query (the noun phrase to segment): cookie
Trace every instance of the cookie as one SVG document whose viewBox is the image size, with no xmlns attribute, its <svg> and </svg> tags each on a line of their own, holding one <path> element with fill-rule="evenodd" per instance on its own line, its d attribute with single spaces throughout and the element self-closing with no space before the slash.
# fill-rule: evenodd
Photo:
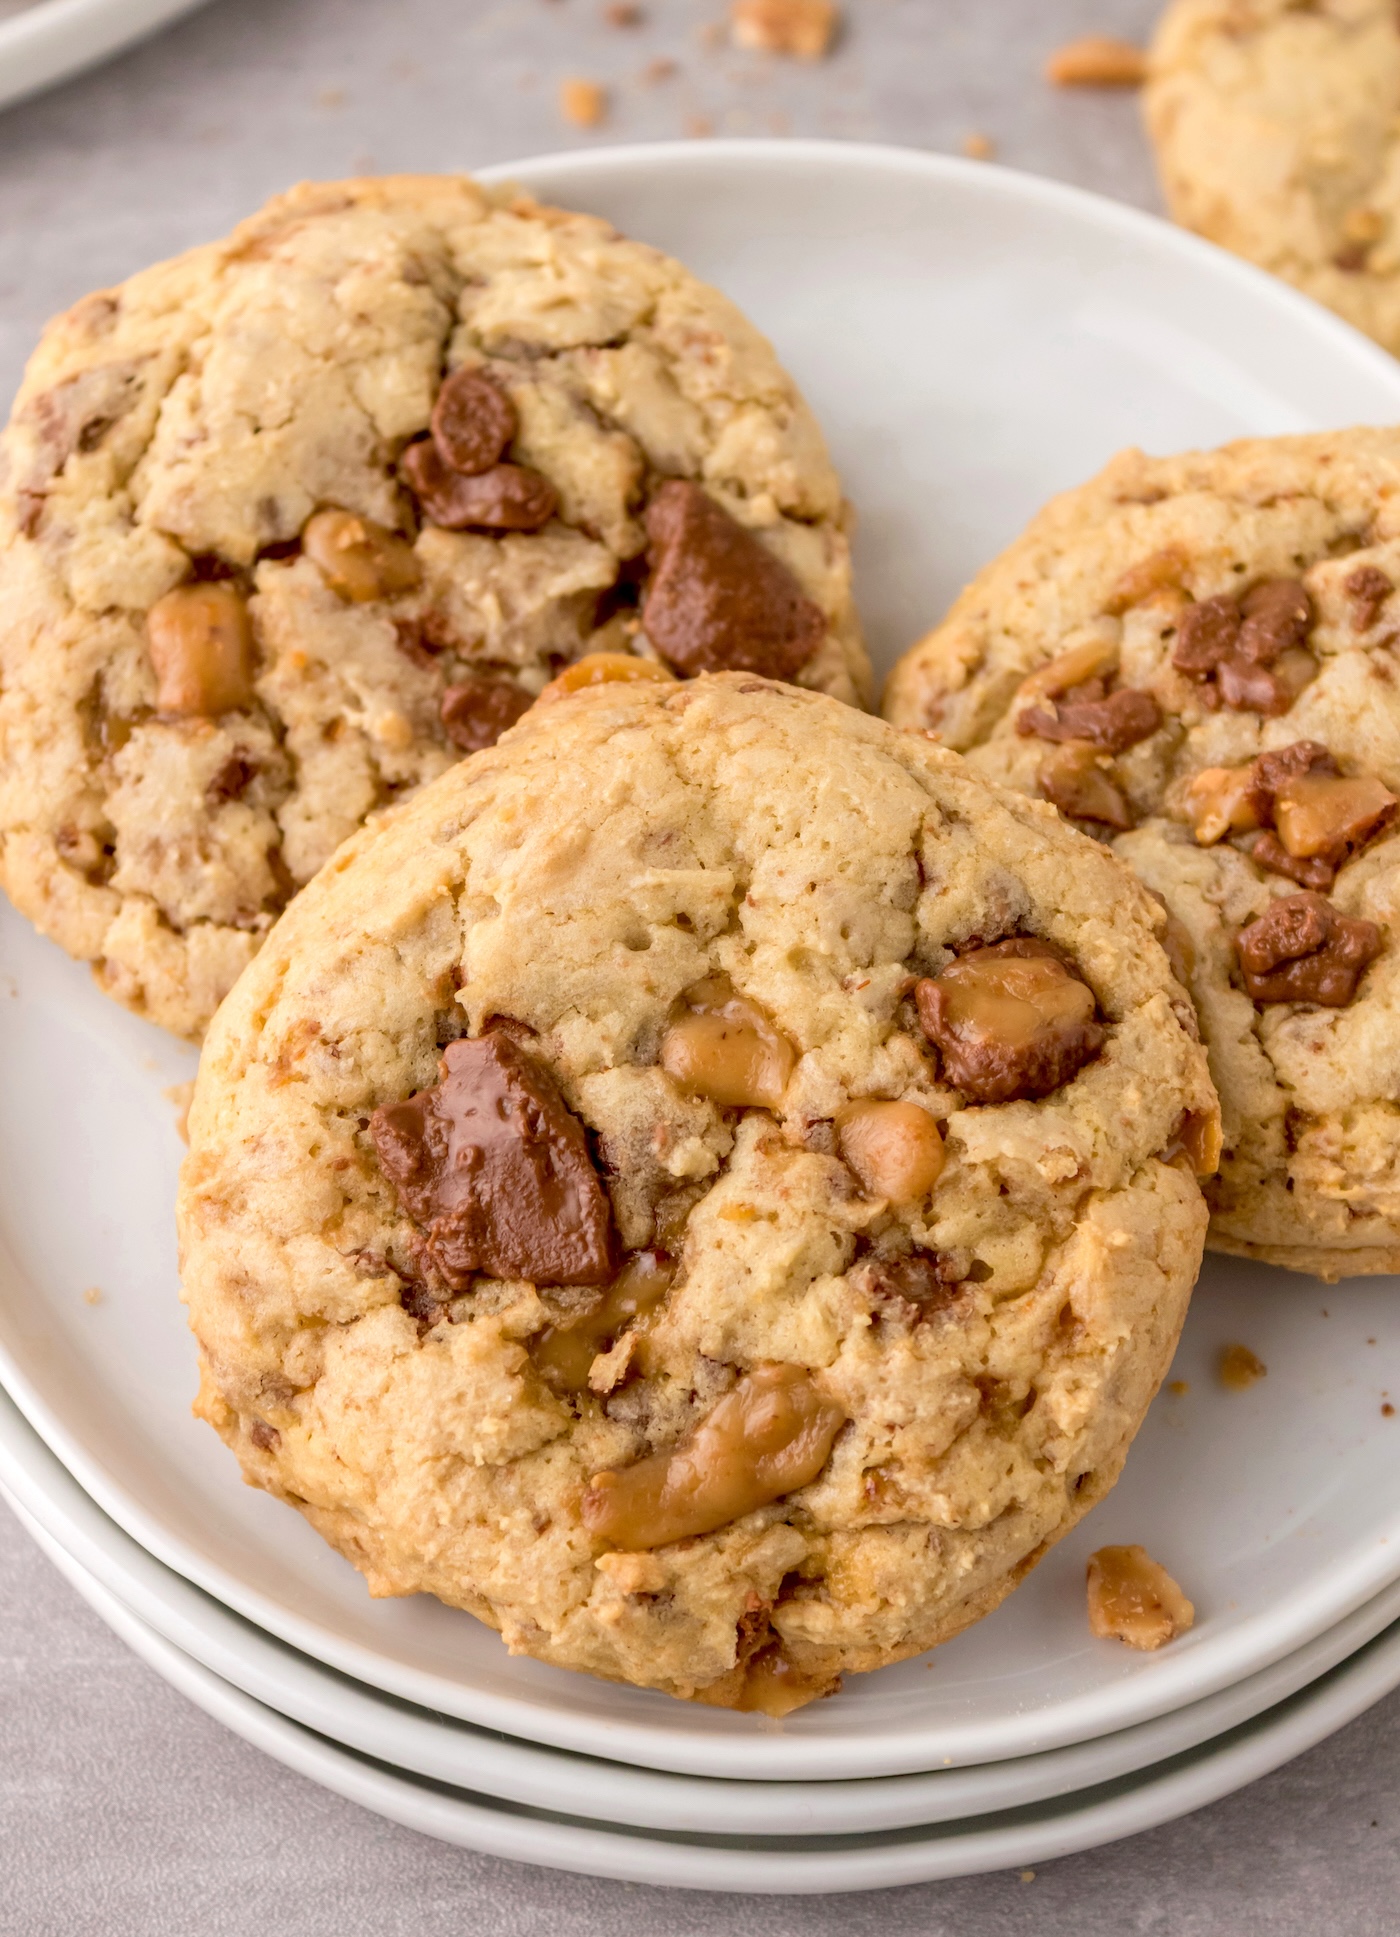
<svg viewBox="0 0 1400 1937">
<path fill-rule="evenodd" d="M 1223 1107 L 1224 1151 L 1218 1177 L 1208 1184 L 1213 1247 L 1329 1277 L 1400 1269 L 1400 957 L 1395 950 L 1400 893 L 1396 803 L 1400 782 L 1400 432 L 1362 430 L 1234 445 L 1160 461 L 1127 451 L 1090 483 L 1055 500 L 895 669 L 886 694 L 886 716 L 964 751 L 981 774 L 1045 797 L 1112 846 L 1170 911 Z"/>
<path fill-rule="evenodd" d="M 562 667 L 599 650 L 647 655 L 684 673 L 730 667 L 790 679 L 859 704 L 868 692 L 839 486 L 816 423 L 765 341 L 728 301 L 669 258 L 603 224 L 455 177 L 400 177 L 294 189 L 232 234 L 83 302 L 50 326 L 30 364 L 0 451 L 0 881 L 17 907 L 135 1011 L 195 1039 L 292 894 L 367 817 L 499 736 Z"/>
<path fill-rule="evenodd" d="M 1389 348 L 1400 354 L 1400 16 L 1389 0 L 1329 0 L 1301 7 L 1296 0 L 1174 0 L 1161 19 L 1152 50 L 1143 106 L 1168 206 L 1175 220 L 1296 285 Z"/>
<path fill-rule="evenodd" d="M 1042 804 L 991 788 L 953 756 L 821 695 L 734 674 L 597 686 L 537 707 L 493 749 L 459 765 L 355 838 L 295 901 L 214 1021 L 203 1052 L 181 1192 L 183 1282 L 204 1368 L 199 1410 L 235 1450 L 247 1479 L 298 1507 L 383 1596 L 428 1591 L 498 1627 L 513 1651 L 683 1697 L 777 1712 L 942 1640 L 990 1609 L 1110 1486 L 1171 1355 L 1198 1265 L 1207 1214 L 1183 1147 L 1212 1137 L 1218 1112 L 1192 1015 L 1156 937 L 1162 912 L 1112 858 Z"/>
</svg>

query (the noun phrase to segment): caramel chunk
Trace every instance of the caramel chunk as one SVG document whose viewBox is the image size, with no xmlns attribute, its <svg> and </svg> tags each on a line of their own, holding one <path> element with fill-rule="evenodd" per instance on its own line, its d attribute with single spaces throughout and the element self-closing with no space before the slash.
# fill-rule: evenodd
<svg viewBox="0 0 1400 1937">
<path fill-rule="evenodd" d="M 1289 855 L 1300 860 L 1321 859 L 1335 868 L 1392 822 L 1400 802 L 1375 776 L 1345 776 L 1314 770 L 1287 781 L 1274 795 L 1273 816 L 1279 839 Z"/>
<path fill-rule="evenodd" d="M 656 650 L 683 674 L 736 670 L 790 680 L 815 653 L 826 632 L 826 619 L 818 606 L 806 596 L 788 568 L 697 484 L 673 480 L 660 487 L 646 513 L 651 579 L 642 613 L 643 627 Z"/>
<path fill-rule="evenodd" d="M 147 614 L 148 649 L 157 677 L 157 709 L 165 714 L 214 717 L 252 703 L 253 638 L 247 608 L 238 591 L 225 580 L 179 586 L 156 601 Z"/>
<path fill-rule="evenodd" d="M 968 952 L 934 978 L 919 981 L 914 995 L 925 1036 L 940 1050 L 946 1079 L 974 1103 L 996 1103 L 1042 1097 L 1068 1082 L 1102 1047 L 1106 1031 L 1096 1019 L 1094 994 L 1051 947 L 1032 938 L 1020 937 Z"/>
<path fill-rule="evenodd" d="M 1114 755 L 1150 737 L 1161 724 L 1161 710 L 1152 694 L 1126 687 L 1104 697 L 1078 699 L 1068 698 L 1050 708 L 1036 707 L 1026 709 L 1017 716 L 1016 731 L 1023 736 L 1035 736 L 1052 742 L 1083 742 Z"/>
<path fill-rule="evenodd" d="M 1240 768 L 1206 768 L 1195 774 L 1187 788 L 1185 805 L 1198 845 L 1213 845 L 1230 832 L 1248 832 L 1260 826 L 1254 765 Z"/>
<path fill-rule="evenodd" d="M 660 1058 L 662 1068 L 683 1089 L 725 1107 L 778 1108 L 797 1059 L 796 1049 L 755 1003 L 735 992 L 726 977 L 715 975 L 692 987 L 684 997 L 684 1010 L 663 1037 Z"/>
<path fill-rule="evenodd" d="M 532 705 L 531 695 L 512 678 L 501 676 L 474 676 L 445 689 L 440 706 L 440 718 L 451 742 L 465 752 L 474 752 L 492 746 Z"/>
<path fill-rule="evenodd" d="M 1046 64 L 1046 77 L 1056 86 L 1137 87 L 1146 79 L 1147 65 L 1143 49 L 1113 36 L 1090 34 L 1065 44 L 1052 54 Z"/>
<path fill-rule="evenodd" d="M 1246 991 L 1260 1004 L 1291 1001 L 1310 1002 L 1329 1007 L 1341 1007 L 1352 1001 L 1364 970 L 1381 951 L 1381 931 L 1375 923 L 1343 917 L 1321 894 L 1307 892 L 1278 898 L 1267 913 L 1242 929 L 1235 941 Z"/>
<path fill-rule="evenodd" d="M 1166 1161 L 1173 1161 L 1178 1156 L 1185 1157 L 1194 1175 L 1204 1178 L 1214 1175 L 1218 1169 L 1223 1148 L 1223 1132 L 1220 1114 L 1218 1110 L 1209 1113 L 1186 1111 L 1178 1121 L 1171 1143 L 1163 1154 Z"/>
<path fill-rule="evenodd" d="M 780 1642 L 775 1641 L 755 1654 L 747 1665 L 741 1692 L 734 1705 L 740 1712 L 758 1712 L 779 1720 L 812 1701 L 838 1692 L 842 1683 L 839 1676 L 797 1667 L 786 1654 Z"/>
<path fill-rule="evenodd" d="M 1102 1548 L 1090 1557 L 1087 1572 L 1088 1617 L 1091 1630 L 1097 1638 L 1116 1639 L 1136 1649 L 1155 1650 L 1193 1626 L 1196 1612 L 1173 1578 L 1138 1545 Z"/>
<path fill-rule="evenodd" d="M 450 530 L 535 531 L 547 523 L 557 510 L 558 496 L 554 486 L 538 471 L 502 462 L 483 472 L 467 475 L 445 465 L 435 442 L 426 438 L 408 446 L 402 457 L 402 472 L 430 521 Z"/>
<path fill-rule="evenodd" d="M 1041 698 L 1056 700 L 1093 680 L 1107 677 L 1117 666 L 1119 647 L 1114 643 L 1096 637 L 1077 642 L 1034 670 L 1019 684 L 1018 700 Z"/>
<path fill-rule="evenodd" d="M 575 1393 L 587 1391 L 595 1359 L 662 1303 L 675 1276 L 676 1263 L 661 1251 L 647 1250 L 633 1254 L 597 1303 L 569 1323 L 550 1326 L 531 1345 L 531 1357 L 544 1380 L 557 1390 Z"/>
<path fill-rule="evenodd" d="M 846 1416 L 840 1405 L 825 1395 L 807 1370 L 788 1364 L 768 1364 L 751 1370 L 673 1450 L 646 1458 L 629 1467 L 596 1475 L 582 1498 L 582 1519 L 588 1531 L 611 1545 L 631 1551 L 646 1550 L 714 1531 L 811 1483 L 822 1469 Z"/>
<path fill-rule="evenodd" d="M 837 1145 L 843 1160 L 854 1173 L 867 1194 L 900 1206 L 920 1201 L 930 1194 L 944 1167 L 945 1155 L 941 1133 L 935 1119 L 918 1104 L 900 1101 L 859 1100 L 844 1107 L 836 1118 Z"/>
<path fill-rule="evenodd" d="M 1118 616 L 1166 591 L 1178 591 L 1189 569 L 1189 558 L 1180 546 L 1167 546 L 1137 561 L 1123 572 L 1105 601 L 1105 612 Z"/>
<path fill-rule="evenodd" d="M 547 1284 L 586 1285 L 603 1284 L 613 1277 L 610 1205 L 592 1163 L 583 1127 L 566 1106 L 548 1070 L 499 1029 L 481 1038 L 457 1040 L 446 1047 L 436 1088 L 375 1111 L 369 1127 L 381 1167 L 396 1189 L 400 1203 L 423 1231 L 427 1261 L 448 1285 L 465 1288 L 474 1272 Z"/>
<path fill-rule="evenodd" d="M 412 546 L 406 539 L 371 520 L 341 509 L 331 508 L 314 513 L 302 530 L 302 548 L 316 565 L 330 589 L 348 602 L 359 603 L 389 597 L 416 587 L 422 575 Z"/>
<path fill-rule="evenodd" d="M 431 437 L 444 464 L 456 472 L 469 475 L 483 473 L 494 467 L 516 434 L 519 423 L 513 402 L 491 378 L 479 371 L 459 369 L 450 374 L 441 385 L 431 416 Z"/>
<path fill-rule="evenodd" d="M 1091 744 L 1072 740 L 1059 747 L 1041 763 L 1037 780 L 1041 794 L 1068 818 L 1095 822 L 1120 830 L 1133 826 L 1132 814 L 1126 798 L 1116 781 L 1110 760 Z"/>
<path fill-rule="evenodd" d="M 674 677 L 667 668 L 652 660 L 628 653 L 601 651 L 587 654 L 568 666 L 545 686 L 539 697 L 541 702 L 551 702 L 581 689 L 607 683 L 645 680 L 672 681 Z"/>
<path fill-rule="evenodd" d="M 1267 1367 L 1251 1349 L 1241 1343 L 1227 1344 L 1220 1353 L 1218 1371 L 1221 1382 L 1228 1390 L 1245 1390 L 1267 1375 Z"/>
<path fill-rule="evenodd" d="M 1359 632 L 1369 630 L 1375 623 L 1385 602 L 1395 588 L 1391 580 L 1384 571 L 1373 565 L 1364 565 L 1353 570 L 1342 583 L 1351 605 L 1350 617 L 1352 629 Z"/>
<path fill-rule="evenodd" d="M 731 33 L 735 45 L 743 49 L 786 55 L 809 61 L 821 59 L 829 49 L 840 19 L 834 0 L 732 0 L 730 11 Z"/>
</svg>

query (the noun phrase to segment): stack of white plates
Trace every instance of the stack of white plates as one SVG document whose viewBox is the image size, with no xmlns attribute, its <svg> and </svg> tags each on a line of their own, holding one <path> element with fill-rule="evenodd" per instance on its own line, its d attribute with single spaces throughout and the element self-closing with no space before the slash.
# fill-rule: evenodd
<svg viewBox="0 0 1400 1937">
<path fill-rule="evenodd" d="M 180 1147 L 165 1087 L 190 1076 L 193 1057 L 106 1002 L 79 971 L 7 913 L 0 923 L 0 1361 L 0 1483 L 40 1542 L 115 1630 L 189 1697 L 279 1759 L 387 1816 L 468 1847 L 618 1878 L 749 1891 L 851 1890 L 1036 1862 L 1154 1825 L 1230 1791 L 1320 1739 L 1400 1681 L 1400 1423 L 1381 1409 L 1400 1374 L 1400 1301 L 1384 1279 L 1330 1287 L 1260 1267 L 1210 1260 L 1174 1367 L 1114 1493 L 997 1614 L 933 1655 L 867 1677 L 781 1723 L 677 1703 L 511 1658 L 485 1627 L 426 1598 L 380 1603 L 295 1514 L 240 1484 L 231 1457 L 190 1415 L 194 1357 L 177 1298 L 171 1207 Z M 877 658 L 885 666 L 1044 499 L 1131 441 L 1165 450 L 1232 436 L 1400 418 L 1400 366 L 1297 295 L 1197 242 L 1107 203 L 985 167 L 853 146 L 734 144 L 556 158 L 510 171 L 539 193 L 604 213 L 728 289 L 768 331 L 824 420 L 860 516 L 860 591 Z M 1091 1639 L 1084 1614 L 1083 1562 L 1105 1542 L 1141 1542 L 1179 1578 L 1199 1610 L 1195 1629 L 1155 1656 Z M 1221 1346 L 1247 1343 L 1269 1370 L 1249 1391 L 1228 1392 L 1214 1375 Z"/>
</svg>

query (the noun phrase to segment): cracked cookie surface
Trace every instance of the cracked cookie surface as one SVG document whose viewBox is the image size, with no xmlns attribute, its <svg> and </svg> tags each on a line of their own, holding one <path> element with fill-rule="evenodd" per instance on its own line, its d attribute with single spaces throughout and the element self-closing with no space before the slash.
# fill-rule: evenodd
<svg viewBox="0 0 1400 1937">
<path fill-rule="evenodd" d="M 174 1031 L 195 1038 L 290 896 L 368 816 L 494 738 L 563 666 L 594 650 L 688 654 L 701 636 L 712 666 L 737 651 L 726 561 L 761 565 L 767 594 L 736 614 L 783 663 L 756 666 L 860 704 L 869 675 L 851 598 L 844 506 L 818 427 L 767 343 L 726 299 L 670 259 L 599 222 L 453 177 L 400 177 L 296 188 L 230 236 L 86 299 L 48 328 L 30 364 L 0 451 L 0 882 L 23 913 L 95 972 L 112 995 Z M 653 646 L 644 631 L 649 582 L 682 571 L 691 601 Z M 648 537 L 663 491 L 711 535 L 708 546 Z"/>
<path fill-rule="evenodd" d="M 1292 283 L 1400 354 L 1400 19 L 1391 0 L 1320 0 L 1302 7 L 1296 0 L 1174 0 L 1162 17 L 1153 43 L 1143 107 L 1168 205 L 1175 220 Z"/>
<path fill-rule="evenodd" d="M 548 705 L 356 836 L 291 906 L 215 1021 L 204 1048 L 181 1191 L 182 1276 L 203 1366 L 200 1406 L 257 1484 L 295 1505 L 387 1595 L 427 1590 L 497 1626 L 513 1651 L 685 1697 L 777 1712 L 942 1640 L 986 1612 L 1111 1485 L 1174 1347 L 1198 1266 L 1207 1213 L 1180 1147 L 1184 1125 L 1212 1126 L 1217 1108 L 1191 1014 L 1157 938 L 1162 913 L 1119 864 L 1040 803 L 990 787 L 950 754 L 821 695 L 731 674 L 591 687 Z"/>
<path fill-rule="evenodd" d="M 982 774 L 1052 799 L 1109 843 L 1171 911 L 1223 1107 L 1224 1151 L 1219 1176 L 1207 1184 L 1213 1246 L 1330 1277 L 1400 1268 L 1400 964 L 1394 947 L 1400 908 L 1400 657 L 1400 434 L 1361 430 L 1241 444 L 1160 460 L 1125 452 L 1092 482 L 1055 500 L 894 670 L 885 697 L 886 716 L 963 751 Z"/>
</svg>

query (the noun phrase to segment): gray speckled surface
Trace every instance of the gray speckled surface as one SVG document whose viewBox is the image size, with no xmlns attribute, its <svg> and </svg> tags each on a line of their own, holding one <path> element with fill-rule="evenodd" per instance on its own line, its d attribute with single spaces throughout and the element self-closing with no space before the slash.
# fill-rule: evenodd
<svg viewBox="0 0 1400 1937">
<path fill-rule="evenodd" d="M 1017 1874 L 830 1899 L 738 1898 L 621 1886 L 468 1855 L 401 1830 L 317 1789 L 223 1732 L 125 1652 L 0 1509 L 0 1932 L 6 1937 L 347 1937 L 613 1937 L 662 1929 L 680 1936 L 994 1937 L 1032 1931 L 1044 1937 L 1389 1937 L 1400 1925 L 1400 1695 L 1289 1767 L 1209 1810 L 1126 1843 Z M 641 28 L 607 27 L 599 0 L 220 0 L 105 70 L 0 116 L 0 391 L 7 399 L 41 320 L 85 291 L 221 230 L 290 179 L 355 170 L 471 166 L 585 142 L 678 137 L 701 115 L 720 133 L 825 135 L 957 150 L 970 132 L 992 136 L 1000 159 L 1152 206 L 1156 195 L 1130 97 L 1055 93 L 1038 78 L 1044 53 L 1080 30 L 1145 33 L 1155 0 L 847 0 L 848 31 L 833 58 L 810 69 L 741 56 L 705 36 L 722 0 L 646 0 Z M 584 137 L 558 119 L 556 87 L 568 75 L 609 84 L 609 122 Z M 658 55 L 676 61 L 674 76 L 646 87 L 636 77 Z"/>
</svg>

